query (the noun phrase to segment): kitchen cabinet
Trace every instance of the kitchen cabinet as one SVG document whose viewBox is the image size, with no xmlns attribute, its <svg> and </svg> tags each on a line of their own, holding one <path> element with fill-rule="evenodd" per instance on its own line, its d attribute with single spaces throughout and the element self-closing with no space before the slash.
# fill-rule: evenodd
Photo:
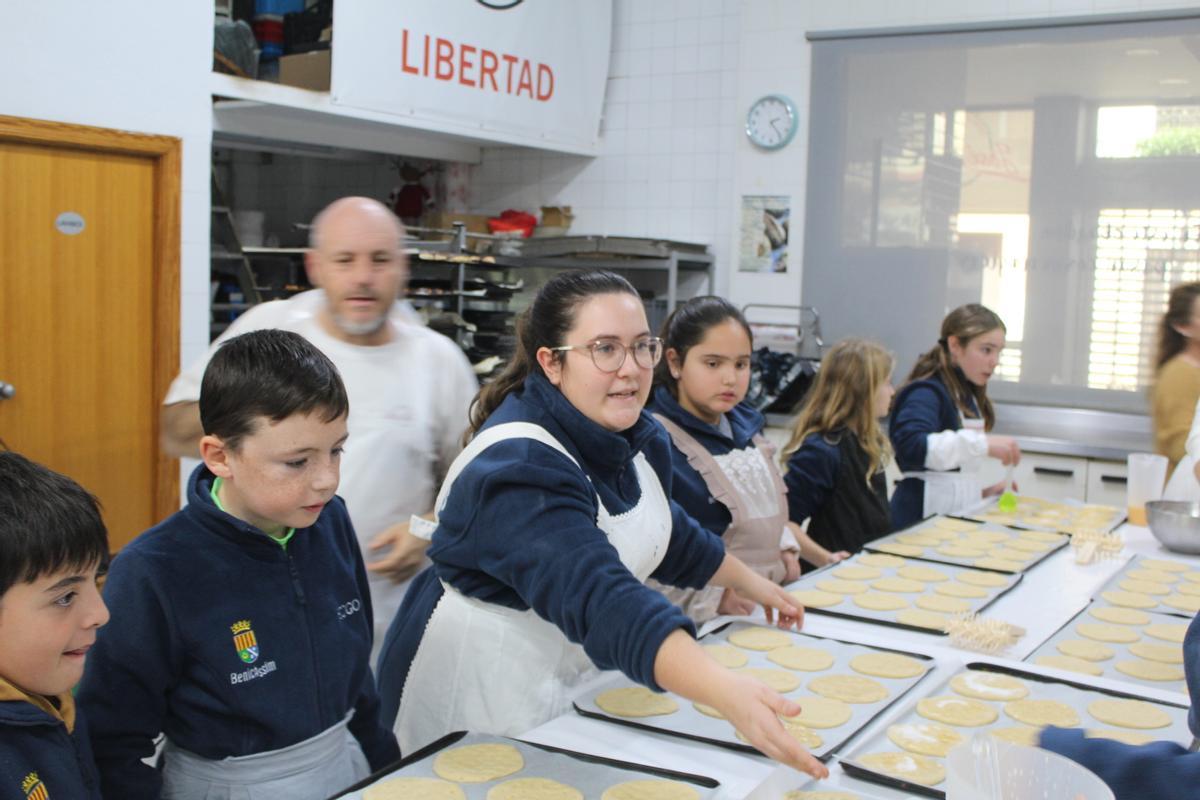
<svg viewBox="0 0 1200 800">
<path fill-rule="evenodd" d="M 1126 506 L 1127 462 L 1093 459 L 1089 459 L 1087 482 L 1087 502 L 1122 507 Z"/>
</svg>

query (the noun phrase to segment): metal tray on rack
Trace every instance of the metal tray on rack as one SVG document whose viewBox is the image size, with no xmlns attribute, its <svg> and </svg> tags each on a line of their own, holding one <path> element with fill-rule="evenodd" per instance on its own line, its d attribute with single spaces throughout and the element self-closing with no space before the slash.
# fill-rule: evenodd
<svg viewBox="0 0 1200 800">
<path fill-rule="evenodd" d="M 1180 617 L 1191 618 L 1200 612 L 1200 569 L 1188 563 L 1171 559 L 1134 557 L 1097 592 L 1095 597 L 1111 604 Z M 1141 577 L 1147 572 L 1162 573 L 1174 580 L 1145 580 Z M 1161 584 L 1152 592 L 1143 591 L 1147 588 L 1137 584 L 1154 583 Z M 1157 568 L 1165 564 L 1177 565 L 1172 572 Z"/>
<path fill-rule="evenodd" d="M 809 748 L 816 758 L 824 759 L 836 752 L 845 742 L 918 683 L 934 665 L 929 656 L 897 650 L 862 645 L 789 631 L 794 646 L 824 650 L 833 657 L 832 665 L 820 671 L 790 670 L 768 659 L 769 652 L 736 648 L 747 657 L 746 667 L 771 669 L 790 673 L 799 680 L 800 686 L 782 694 L 804 705 L 804 697 L 812 697 L 814 693 L 805 690 L 813 678 L 831 675 L 860 675 L 848 663 L 857 656 L 869 653 L 895 653 L 921 661 L 925 668 L 920 674 L 905 678 L 872 677 L 889 691 L 887 697 L 872 703 L 847 703 L 851 716 L 846 722 L 835 727 L 810 729 L 821 738 L 821 744 Z M 698 711 L 692 702 L 674 695 L 669 695 L 679 707 L 674 713 L 650 717 L 622 717 L 610 713 L 596 705 L 596 697 L 607 690 L 635 685 L 621 675 L 575 702 L 575 709 L 581 715 L 651 731 L 709 743 L 744 752 L 758 753 L 753 746 L 741 740 L 730 722 Z M 703 645 L 728 644 L 729 634 L 761 626 L 738 622 L 718 629 L 700 640 Z"/>
<path fill-rule="evenodd" d="M 1068 535 L 1055 532 L 1021 529 L 996 524 L 943 516 L 934 516 L 903 530 L 866 543 L 865 549 L 936 562 L 1013 573 L 1027 571 L 1069 543 Z"/>
</svg>

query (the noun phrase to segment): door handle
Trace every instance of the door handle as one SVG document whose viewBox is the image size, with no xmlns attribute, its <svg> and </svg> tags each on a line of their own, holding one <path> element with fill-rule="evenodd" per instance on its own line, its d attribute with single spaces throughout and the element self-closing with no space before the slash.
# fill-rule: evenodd
<svg viewBox="0 0 1200 800">
<path fill-rule="evenodd" d="M 1034 474 L 1070 478 L 1074 476 L 1074 471 L 1067 469 L 1060 469 L 1036 466 L 1033 469 Z"/>
<path fill-rule="evenodd" d="M 1105 475 L 1103 474 L 1099 476 L 1102 483 L 1111 483 L 1125 485 L 1127 484 L 1127 476 L 1109 475 Z"/>
<path fill-rule="evenodd" d="M 13 397 L 16 391 L 15 387 L 10 383 L 0 380 L 0 399 L 9 399 Z"/>
</svg>

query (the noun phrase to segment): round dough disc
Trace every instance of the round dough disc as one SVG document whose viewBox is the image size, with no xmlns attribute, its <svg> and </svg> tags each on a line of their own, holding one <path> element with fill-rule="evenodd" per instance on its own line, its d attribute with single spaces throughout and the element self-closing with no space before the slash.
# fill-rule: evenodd
<svg viewBox="0 0 1200 800">
<path fill-rule="evenodd" d="M 1040 728 L 1022 725 L 991 729 L 989 734 L 1003 740 L 1016 744 L 1033 747 L 1038 745 Z"/>
<path fill-rule="evenodd" d="M 456 747 L 439 752 L 433 762 L 432 768 L 436 775 L 446 780 L 462 783 L 480 783 L 490 781 L 516 773 L 524 767 L 524 760 L 519 750 L 512 745 L 500 743 L 484 743 Z"/>
<path fill-rule="evenodd" d="M 793 691 L 801 686 L 801 679 L 790 672 L 784 670 L 768 668 L 748 667 L 737 671 L 741 674 L 746 674 L 758 680 L 777 692 L 782 693 Z"/>
<path fill-rule="evenodd" d="M 584 794 L 576 788 L 554 780 L 538 777 L 528 777 L 509 780 L 494 786 L 487 793 L 486 800 L 584 800 Z"/>
<path fill-rule="evenodd" d="M 1109 606 L 1094 606 L 1089 609 L 1089 614 L 1095 618 L 1108 623 L 1127 625 L 1144 625 L 1150 622 L 1150 617 L 1146 612 L 1135 609 Z"/>
<path fill-rule="evenodd" d="M 1026 562 L 1036 558 L 1036 554 L 1031 553 L 1011 548 L 1003 547 L 993 549 L 988 551 L 987 556 L 990 560 L 997 561 L 1009 561 L 1017 564 L 1022 565 Z"/>
<path fill-rule="evenodd" d="M 965 584 L 957 582 L 948 582 L 950 583 L 939 584 L 934 587 L 935 592 L 942 595 L 959 598 L 966 598 L 975 599 L 988 597 L 988 593 L 984 588 Z"/>
<path fill-rule="evenodd" d="M 896 653 L 877 652 L 861 653 L 850 660 L 849 666 L 856 671 L 869 676 L 898 679 L 913 677 L 923 674 L 926 670 L 926 665 L 920 661 L 912 657 Z"/>
<path fill-rule="evenodd" d="M 910 602 L 894 594 L 879 592 L 869 592 L 861 595 L 857 595 L 852 598 L 854 604 L 863 609 L 881 611 L 895 610 L 908 607 Z"/>
<path fill-rule="evenodd" d="M 1184 660 L 1182 648 L 1174 645 L 1145 642 L 1139 642 L 1130 645 L 1128 649 L 1134 655 L 1142 658 L 1167 664 L 1182 664 Z"/>
<path fill-rule="evenodd" d="M 457 784 L 435 778 L 423 777 L 397 777 L 375 784 L 366 789 L 363 794 L 363 800 L 466 800 L 466 794 Z"/>
<path fill-rule="evenodd" d="M 890 693 L 886 687 L 875 680 L 853 675 L 827 675 L 811 680 L 808 686 L 809 690 L 824 697 L 840 700 L 848 703 L 861 704 L 873 703 L 887 698 Z"/>
<path fill-rule="evenodd" d="M 933 546 L 937 546 L 942 540 L 938 537 L 918 532 L 911 533 L 900 534 L 895 537 L 895 541 L 902 544 L 916 546 L 922 548 Z"/>
<path fill-rule="evenodd" d="M 925 585 L 922 581 L 893 576 L 879 579 L 875 581 L 871 584 L 871 588 L 880 591 L 896 593 L 919 593 L 924 591 Z"/>
<path fill-rule="evenodd" d="M 1055 700 L 1035 699 L 1026 698 L 1005 703 L 1004 710 L 1008 716 L 1017 721 L 1039 727 L 1050 725 L 1062 727 L 1073 727 L 1079 725 L 1080 719 L 1076 711 L 1064 703 Z"/>
<path fill-rule="evenodd" d="M 960 727 L 976 727 L 992 723 L 999 717 L 994 707 L 975 699 L 949 695 L 921 699 L 917 705 L 917 713 L 921 716 L 934 721 Z"/>
<path fill-rule="evenodd" d="M 912 557 L 919 556 L 924 552 L 924 548 L 920 546 L 905 544 L 897 542 L 879 542 L 870 544 L 870 549 L 878 552 L 887 553 L 899 556 Z"/>
<path fill-rule="evenodd" d="M 1022 539 L 1056 544 L 1061 543 L 1064 537 L 1059 534 L 1042 531 L 1028 530 L 1023 530 L 1017 535 Z"/>
<path fill-rule="evenodd" d="M 1152 582 L 1157 583 L 1171 584 L 1180 581 L 1180 575 L 1162 571 L 1142 568 L 1128 570 L 1125 574 L 1127 578 L 1135 580 Z"/>
<path fill-rule="evenodd" d="M 1024 698 L 1029 694 L 1029 689 L 1025 682 L 1014 677 L 1002 674 L 972 670 L 965 670 L 950 680 L 951 689 L 963 696 L 992 701 L 1006 701 Z"/>
<path fill-rule="evenodd" d="M 1186 595 L 1200 595 L 1200 584 L 1185 582 L 1175 587 L 1179 594 Z"/>
<path fill-rule="evenodd" d="M 781 630 L 759 626 L 755 627 L 743 628 L 733 632 L 727 637 L 728 643 L 744 648 L 757 651 L 766 651 L 790 645 L 794 642 L 789 635 Z"/>
<path fill-rule="evenodd" d="M 1190 568 L 1187 565 L 1180 562 L 1151 559 L 1142 559 L 1139 563 L 1139 567 L 1143 568 L 1173 573 L 1181 573 L 1188 572 Z"/>
<path fill-rule="evenodd" d="M 837 568 L 831 573 L 833 578 L 854 581 L 872 580 L 881 576 L 882 571 L 874 567 L 857 565 L 858 564 L 848 564 Z"/>
<path fill-rule="evenodd" d="M 802 712 L 796 716 L 782 718 L 796 724 L 816 729 L 825 729 L 839 727 L 849 721 L 852 715 L 852 707 L 843 701 L 832 698 L 816 696 L 806 696 L 793 699 L 801 706 Z"/>
<path fill-rule="evenodd" d="M 798 590 L 790 592 L 790 595 L 799 603 L 803 606 L 816 608 L 827 607 L 837 605 L 844 600 L 844 596 L 816 589 L 809 590 Z"/>
<path fill-rule="evenodd" d="M 1171 588 L 1168 584 L 1150 581 L 1139 580 L 1128 578 L 1118 584 L 1119 588 L 1126 591 L 1151 595 L 1166 595 L 1170 594 Z"/>
<path fill-rule="evenodd" d="M 792 645 L 792 646 L 774 649 L 767 654 L 767 659 L 772 662 L 788 669 L 812 672 L 824 671 L 833 665 L 835 660 L 833 655 L 827 651 L 819 649 Z"/>
<path fill-rule="evenodd" d="M 693 702 L 693 707 L 699 712 L 707 716 L 719 719 L 725 719 L 724 715 L 717 709 L 709 705 L 697 702 Z"/>
<path fill-rule="evenodd" d="M 887 735 L 892 743 L 909 752 L 932 756 L 945 757 L 950 749 L 964 741 L 962 735 L 952 728 L 935 722 L 913 722 L 893 725 L 888 728 Z"/>
<path fill-rule="evenodd" d="M 1018 537 L 1007 543 L 1007 547 L 1017 550 L 1035 554 L 1042 553 L 1050 549 L 1053 545 L 1048 542 L 1037 541 Z"/>
<path fill-rule="evenodd" d="M 939 583 L 948 580 L 949 576 L 943 571 L 930 567 L 918 565 L 907 565 L 897 570 L 897 574 L 901 577 L 909 580 L 935 583 Z"/>
<path fill-rule="evenodd" d="M 1154 741 L 1153 737 L 1130 731 L 1107 729 L 1087 729 L 1085 732 L 1085 738 L 1099 738 L 1115 740 L 1132 745 L 1141 745 Z"/>
<path fill-rule="evenodd" d="M 970 603 L 966 600 L 954 597 L 949 597 L 933 594 L 925 594 L 916 599 L 915 604 L 918 608 L 936 612 L 951 613 L 962 613 L 970 610 Z"/>
<path fill-rule="evenodd" d="M 1154 638 L 1177 643 L 1183 643 L 1188 626 L 1184 624 L 1157 623 L 1148 625 L 1142 629 L 1146 635 Z"/>
<path fill-rule="evenodd" d="M 1153 729 L 1167 727 L 1172 722 L 1169 715 L 1162 707 L 1140 700 L 1109 698 L 1102 698 L 1092 701 L 1087 707 L 1088 713 L 1100 722 L 1122 728 L 1145 729 Z"/>
<path fill-rule="evenodd" d="M 1179 593 L 1175 593 L 1166 597 L 1162 600 L 1163 604 L 1178 609 L 1192 613 L 1200 612 L 1200 596 L 1192 595 L 1186 595 Z"/>
<path fill-rule="evenodd" d="M 1071 657 L 1093 662 L 1107 660 L 1114 657 L 1115 653 L 1112 649 L 1096 641 L 1076 640 L 1067 640 L 1057 643 L 1056 648 L 1060 654 Z"/>
<path fill-rule="evenodd" d="M 899 623 L 915 627 L 937 630 L 945 632 L 950 622 L 950 618 L 946 614 L 920 609 L 909 608 L 898 611 L 896 619 Z"/>
<path fill-rule="evenodd" d="M 1135 678 L 1152 681 L 1181 681 L 1185 679 L 1185 674 L 1182 666 L 1141 659 L 1117 661 L 1114 666 L 1117 671 Z"/>
<path fill-rule="evenodd" d="M 1180 574 L 1183 579 L 1190 582 L 1200 582 L 1200 571 L 1193 571 Z"/>
<path fill-rule="evenodd" d="M 717 663 L 727 668 L 736 668 L 744 666 L 748 663 L 748 656 L 740 650 L 732 646 L 725 644 L 715 644 L 711 645 L 703 645 L 704 649 Z"/>
<path fill-rule="evenodd" d="M 881 553 L 868 553 L 859 556 L 857 560 L 861 564 L 872 567 L 887 568 L 897 568 L 902 566 L 906 563 L 905 559 Z"/>
<path fill-rule="evenodd" d="M 1006 585 L 1009 579 L 1003 576 L 993 572 L 978 571 L 972 570 L 964 570 L 955 577 L 960 582 L 976 586 L 987 587 L 1000 587 Z"/>
<path fill-rule="evenodd" d="M 996 570 L 1013 573 L 1021 571 L 1025 566 L 1022 562 L 988 556 L 983 558 L 976 559 L 972 565 L 984 569 Z"/>
<path fill-rule="evenodd" d="M 1102 623 L 1083 623 L 1076 626 L 1076 632 L 1089 639 L 1103 642 L 1120 643 L 1137 642 L 1140 638 L 1138 632 L 1132 628 L 1125 626 Z"/>
<path fill-rule="evenodd" d="M 1042 655 L 1035 659 L 1035 664 L 1096 676 L 1103 675 L 1103 668 L 1090 661 L 1063 655 Z"/>
<path fill-rule="evenodd" d="M 658 779 L 646 779 L 625 782 L 608 788 L 602 793 L 601 800 L 699 800 L 700 794 L 695 788 L 682 782 Z"/>
<path fill-rule="evenodd" d="M 823 743 L 823 739 L 820 734 L 803 725 L 792 721 L 788 718 L 781 717 L 780 721 L 785 731 L 805 747 L 810 749 L 820 747 Z M 736 731 L 737 738 L 744 742 L 749 743 L 749 739 L 739 731 Z"/>
<path fill-rule="evenodd" d="M 664 694 L 656 693 L 645 687 L 639 686 L 632 686 L 608 690 L 598 695 L 595 699 L 596 705 L 607 713 L 623 717 L 647 717 L 675 713 L 678 709 L 678 704 L 670 697 Z"/>
<path fill-rule="evenodd" d="M 1158 606 L 1158 601 L 1148 595 L 1118 590 L 1109 590 L 1101 593 L 1102 598 L 1113 605 L 1132 608 L 1148 609 Z"/>
<path fill-rule="evenodd" d="M 861 581 L 844 580 L 836 578 L 829 578 L 817 582 L 815 587 L 819 590 L 835 594 L 860 594 L 868 590 L 868 583 Z"/>
<path fill-rule="evenodd" d="M 946 530 L 959 532 L 976 530 L 982 526 L 978 523 L 960 519 L 941 517 L 931 520 L 931 525 Z"/>
<path fill-rule="evenodd" d="M 902 752 L 882 752 L 863 755 L 856 759 L 860 764 L 873 771 L 887 774 L 902 780 L 932 786 L 942 782 L 945 778 L 945 767 L 940 763 L 922 755 Z"/>
<path fill-rule="evenodd" d="M 986 555 L 986 549 L 981 547 L 970 547 L 955 543 L 950 543 L 939 546 L 935 552 L 948 557 L 957 558 L 978 558 Z"/>
</svg>

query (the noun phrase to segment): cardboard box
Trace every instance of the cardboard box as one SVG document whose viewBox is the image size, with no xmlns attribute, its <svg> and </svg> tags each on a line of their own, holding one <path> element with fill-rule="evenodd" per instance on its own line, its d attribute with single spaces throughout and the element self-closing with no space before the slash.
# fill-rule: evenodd
<svg viewBox="0 0 1200 800">
<path fill-rule="evenodd" d="M 296 87 L 317 91 L 329 91 L 331 83 L 331 50 L 327 49 L 311 52 L 282 56 L 279 60 L 279 83 Z"/>
</svg>

